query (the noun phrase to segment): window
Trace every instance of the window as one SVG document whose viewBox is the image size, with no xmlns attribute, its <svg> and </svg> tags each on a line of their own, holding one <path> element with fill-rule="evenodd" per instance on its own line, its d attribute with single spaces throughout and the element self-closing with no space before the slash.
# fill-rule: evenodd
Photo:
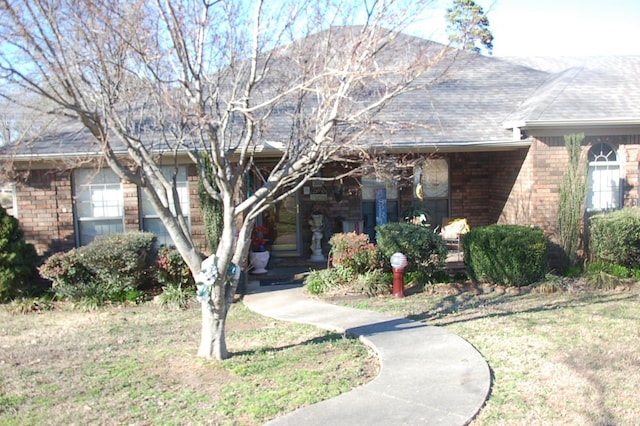
<svg viewBox="0 0 640 426">
<path fill-rule="evenodd" d="M 589 164 L 588 171 L 587 194 L 587 210 L 592 211 L 616 209 L 620 207 L 620 165 L 616 151 L 610 145 L 603 143 L 598 143 L 589 150 L 588 158 Z"/>
<path fill-rule="evenodd" d="M 144 231 L 151 232 L 157 236 L 157 241 L 158 245 L 173 246 L 173 242 L 166 229 L 146 194 L 141 189 L 139 192 L 139 198 L 141 205 L 140 209 L 142 221 L 142 227 Z M 190 209 L 186 167 L 182 166 L 177 169 L 176 183 L 178 195 L 180 202 L 180 207 L 185 218 L 189 223 Z M 176 169 L 172 167 L 163 167 L 162 169 L 164 176 L 171 180 L 172 176 Z M 175 206 L 172 202 L 170 206 L 171 211 L 175 214 Z"/>
<path fill-rule="evenodd" d="M 124 233 L 123 212 L 123 197 L 121 183 L 119 177 L 111 170 L 78 169 L 74 171 L 75 216 L 78 239 L 77 243 L 82 246 L 87 244 L 94 240 L 97 235 Z"/>
<path fill-rule="evenodd" d="M 449 166 L 447 160 L 443 158 L 432 158 L 426 160 L 418 170 L 414 174 L 414 179 L 415 197 L 422 201 L 430 216 L 431 222 L 433 226 L 439 226 L 444 218 L 449 216 Z"/>
<path fill-rule="evenodd" d="M 5 210 L 6 210 L 7 214 L 11 215 L 15 217 L 17 214 L 17 207 L 16 192 L 15 183 L 8 183 L 0 186 L 0 203 Z"/>
<path fill-rule="evenodd" d="M 372 176 L 364 176 L 362 179 L 362 214 L 364 233 L 368 234 L 371 242 L 375 242 L 375 226 L 382 224 L 394 222 L 398 222 L 399 218 L 398 209 L 398 190 L 397 183 L 391 179 L 385 180 L 379 180 Z"/>
</svg>

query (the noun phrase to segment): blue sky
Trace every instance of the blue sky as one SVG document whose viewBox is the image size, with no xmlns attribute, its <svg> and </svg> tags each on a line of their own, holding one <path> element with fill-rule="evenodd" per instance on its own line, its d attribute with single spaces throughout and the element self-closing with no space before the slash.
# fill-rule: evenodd
<svg viewBox="0 0 640 426">
<path fill-rule="evenodd" d="M 494 56 L 571 56 L 640 54 L 640 0 L 476 0 L 489 14 L 490 27 L 494 35 Z M 433 13 L 443 16 L 447 6 L 451 4 L 453 0 L 439 0 L 440 8 Z M 431 39 L 441 39 L 435 32 Z"/>
</svg>

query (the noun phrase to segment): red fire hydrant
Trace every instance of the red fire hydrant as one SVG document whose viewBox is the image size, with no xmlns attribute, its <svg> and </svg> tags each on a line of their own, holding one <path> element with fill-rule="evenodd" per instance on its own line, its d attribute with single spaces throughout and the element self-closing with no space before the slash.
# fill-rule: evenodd
<svg viewBox="0 0 640 426">
<path fill-rule="evenodd" d="M 407 264 L 407 259 L 405 255 L 401 253 L 395 253 L 391 256 L 390 261 L 393 272 L 393 284 L 392 291 L 394 297 L 403 298 L 404 296 L 404 288 L 403 271 Z"/>
</svg>

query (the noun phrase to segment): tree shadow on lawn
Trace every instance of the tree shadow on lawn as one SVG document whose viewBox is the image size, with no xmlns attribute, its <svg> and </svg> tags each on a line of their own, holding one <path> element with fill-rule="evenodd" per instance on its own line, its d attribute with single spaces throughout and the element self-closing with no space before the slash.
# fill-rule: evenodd
<svg viewBox="0 0 640 426">
<path fill-rule="evenodd" d="M 331 333 L 326 335 L 317 337 L 303 341 L 280 346 L 263 346 L 249 350 L 235 352 L 229 353 L 233 356 L 248 356 L 257 354 L 270 352 L 271 353 L 277 353 L 289 349 L 305 345 L 313 345 L 327 343 L 338 342 L 346 338 L 351 338 L 343 333 Z"/>
<path fill-rule="evenodd" d="M 591 305 L 623 301 L 639 301 L 637 291 L 631 292 L 620 293 L 587 292 L 579 294 L 560 294 L 553 300 L 543 300 L 554 296 L 542 294 L 498 295 L 478 295 L 471 293 L 466 293 L 445 296 L 442 300 L 425 312 L 406 316 L 413 321 L 430 322 L 434 325 L 443 326 L 471 321 L 479 319 L 505 317 L 520 314 L 574 308 Z"/>
</svg>

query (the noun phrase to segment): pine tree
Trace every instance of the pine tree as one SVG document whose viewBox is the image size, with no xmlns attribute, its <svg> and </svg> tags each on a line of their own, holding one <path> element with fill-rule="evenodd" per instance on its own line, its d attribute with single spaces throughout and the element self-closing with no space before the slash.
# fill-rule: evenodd
<svg viewBox="0 0 640 426">
<path fill-rule="evenodd" d="M 493 49 L 493 36 L 489 28 L 489 21 L 482 7 L 478 5 L 472 0 L 454 0 L 451 8 L 448 8 L 445 17 L 448 23 L 447 30 L 451 43 L 461 49 L 481 53 L 481 48 L 478 44 L 482 45 L 490 55 Z"/>
</svg>

